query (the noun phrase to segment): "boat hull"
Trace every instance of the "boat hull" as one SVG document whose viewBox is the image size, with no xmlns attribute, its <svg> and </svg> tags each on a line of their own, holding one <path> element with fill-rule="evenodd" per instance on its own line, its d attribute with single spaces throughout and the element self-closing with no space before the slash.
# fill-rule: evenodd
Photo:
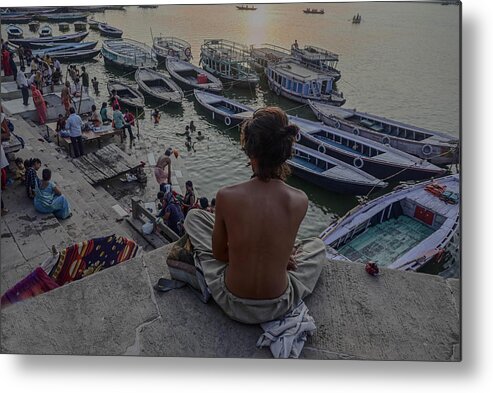
<svg viewBox="0 0 493 393">
<path fill-rule="evenodd" d="M 374 131 L 353 122 L 332 116 L 319 111 L 315 106 L 310 105 L 312 110 L 317 118 L 328 126 L 334 127 L 342 131 L 353 134 L 357 132 L 359 136 L 376 142 L 390 145 L 392 147 L 407 153 L 426 160 L 436 165 L 443 165 L 458 164 L 460 156 L 458 146 L 453 144 L 435 143 L 432 141 L 420 141 L 402 138 Z M 427 154 L 424 152 L 430 152 Z"/>
<path fill-rule="evenodd" d="M 17 45 L 22 45 L 34 49 L 45 46 L 45 44 L 50 43 L 56 44 L 59 43 L 79 42 L 83 40 L 88 34 L 88 32 L 81 33 L 74 34 L 70 35 L 41 38 L 11 40 L 11 42 Z"/>
<path fill-rule="evenodd" d="M 61 62 L 69 62 L 74 61 L 89 60 L 95 57 L 100 53 L 99 49 L 94 49 L 92 50 L 79 50 L 63 52 L 63 51 L 54 52 L 52 55 Z"/>
<path fill-rule="evenodd" d="M 351 183 L 317 174 L 306 170 L 299 166 L 294 164 L 290 159 L 287 162 L 291 169 L 292 174 L 302 179 L 333 193 L 351 195 L 365 195 L 375 189 L 375 186 L 361 184 Z"/>
<path fill-rule="evenodd" d="M 302 132 L 300 141 L 299 143 L 312 149 L 320 151 L 323 149 L 326 155 L 330 156 L 354 166 L 366 172 L 379 179 L 389 179 L 393 181 L 414 180 L 424 180 L 443 175 L 446 171 L 437 167 L 434 169 L 419 168 L 415 166 L 410 167 L 411 163 L 401 164 L 374 160 L 370 157 L 359 154 L 352 153 L 343 149 L 335 147 L 328 143 L 323 143 L 312 136 Z"/>
<path fill-rule="evenodd" d="M 172 104 L 181 104 L 184 94 L 180 87 L 173 82 L 170 78 L 151 70 L 139 68 L 135 74 L 135 79 L 140 89 L 144 94 L 152 97 L 157 100 Z M 163 92 L 159 89 L 149 85 L 156 84 L 157 80 L 157 85 L 164 84 L 166 89 L 171 90 L 168 92 Z"/>
<path fill-rule="evenodd" d="M 119 97 L 119 102 L 126 106 L 137 108 L 143 108 L 145 105 L 145 98 L 137 89 L 132 87 L 132 86 L 121 84 L 121 82 L 110 80 L 107 84 L 107 89 L 109 94 L 111 95 L 111 91 L 114 89 L 116 90 Z M 132 98 L 128 98 L 122 94 L 122 90 L 129 90 L 134 97 Z"/>
<path fill-rule="evenodd" d="M 188 72 L 192 75 L 201 73 L 206 75 L 208 79 L 214 82 L 200 84 L 196 82 L 196 77 L 195 75 L 195 79 L 189 80 L 179 73 L 177 69 L 175 69 L 176 65 L 175 60 L 173 59 L 166 59 L 166 67 L 170 75 L 180 86 L 184 87 L 185 91 L 192 91 L 196 89 L 201 90 L 208 91 L 214 93 L 220 93 L 222 90 L 222 83 L 216 78 L 211 74 L 202 69 L 191 64 L 187 62 L 180 63 L 188 68 L 182 72 Z"/>
</svg>

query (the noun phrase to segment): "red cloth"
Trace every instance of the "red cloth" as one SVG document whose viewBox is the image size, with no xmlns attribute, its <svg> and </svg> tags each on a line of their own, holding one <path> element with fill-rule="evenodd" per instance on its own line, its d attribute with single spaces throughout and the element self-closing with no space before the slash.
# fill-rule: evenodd
<svg viewBox="0 0 493 393">
<path fill-rule="evenodd" d="M 26 299 L 31 298 L 59 287 L 59 286 L 53 279 L 49 277 L 41 267 L 37 267 L 35 270 L 8 290 L 1 298 L 1 306 L 4 307 Z"/>
<path fill-rule="evenodd" d="M 4 75 L 7 76 L 9 76 L 13 74 L 10 63 L 10 54 L 7 50 L 3 50 L 2 55 L 2 67 L 4 71 Z"/>
<path fill-rule="evenodd" d="M 35 105 L 38 115 L 39 119 L 39 123 L 42 125 L 46 123 L 47 117 L 47 111 L 46 104 L 41 92 L 36 88 L 33 83 L 31 86 L 33 101 Z"/>
<path fill-rule="evenodd" d="M 124 120 L 132 126 L 135 126 L 135 116 L 130 112 L 129 112 L 124 116 Z"/>
<path fill-rule="evenodd" d="M 7 179 L 7 173 L 6 168 L 2 168 L 1 171 L 1 189 L 4 190 L 6 189 Z"/>
</svg>

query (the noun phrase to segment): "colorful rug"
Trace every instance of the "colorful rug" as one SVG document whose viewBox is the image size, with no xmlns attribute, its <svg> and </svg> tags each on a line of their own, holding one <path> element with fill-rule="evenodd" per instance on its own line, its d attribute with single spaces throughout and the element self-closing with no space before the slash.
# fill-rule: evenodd
<svg viewBox="0 0 493 393">
<path fill-rule="evenodd" d="M 85 277 L 133 258 L 137 254 L 139 247 L 133 240 L 113 235 L 112 236 L 97 238 L 75 244 L 63 250 L 58 254 L 46 260 L 42 265 L 44 267 L 38 267 L 31 273 L 6 292 L 1 299 L 1 306 L 4 307 L 23 300 L 36 296 Z"/>
<path fill-rule="evenodd" d="M 113 235 L 108 237 L 97 238 L 75 244 L 60 252 L 58 261 L 50 271 L 49 276 L 60 286 L 80 279 L 133 258 L 136 254 L 139 247 L 134 241 Z"/>
<path fill-rule="evenodd" d="M 4 307 L 15 303 L 44 293 L 59 287 L 59 286 L 52 278 L 51 279 L 41 267 L 37 267 L 34 271 L 27 276 L 6 292 L 1 298 L 1 306 Z"/>
</svg>

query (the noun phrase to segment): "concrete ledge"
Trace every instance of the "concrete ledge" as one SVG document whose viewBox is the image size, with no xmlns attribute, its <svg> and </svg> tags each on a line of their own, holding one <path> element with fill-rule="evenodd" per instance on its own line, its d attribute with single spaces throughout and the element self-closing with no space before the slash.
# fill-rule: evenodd
<svg viewBox="0 0 493 393">
<path fill-rule="evenodd" d="M 158 294 L 152 288 L 159 278 L 168 275 L 165 263 L 168 246 L 54 291 L 1 310 L 1 349 L 3 353 L 43 354 L 169 356 L 270 358 L 268 349 L 257 350 L 255 344 L 262 331 L 258 325 L 244 325 L 228 319 L 213 302 L 204 305 L 186 288 Z M 456 361 L 460 359 L 459 289 L 459 282 L 425 274 L 384 270 L 380 277 L 372 277 L 366 274 L 362 265 L 328 261 L 314 294 L 305 301 L 317 325 L 317 332 L 306 344 L 301 357 L 313 359 L 350 359 Z"/>
</svg>

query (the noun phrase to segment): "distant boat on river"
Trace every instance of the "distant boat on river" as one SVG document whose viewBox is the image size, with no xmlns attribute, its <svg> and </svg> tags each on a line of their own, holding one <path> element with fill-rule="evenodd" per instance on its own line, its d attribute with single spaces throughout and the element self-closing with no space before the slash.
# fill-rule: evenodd
<svg viewBox="0 0 493 393">
<path fill-rule="evenodd" d="M 324 14 L 324 9 L 315 9 L 307 8 L 302 11 L 306 14 Z"/>
<path fill-rule="evenodd" d="M 246 5 L 242 5 L 238 6 L 237 4 L 236 8 L 239 10 L 244 10 L 253 11 L 258 9 L 253 5 L 251 6 Z"/>
</svg>

